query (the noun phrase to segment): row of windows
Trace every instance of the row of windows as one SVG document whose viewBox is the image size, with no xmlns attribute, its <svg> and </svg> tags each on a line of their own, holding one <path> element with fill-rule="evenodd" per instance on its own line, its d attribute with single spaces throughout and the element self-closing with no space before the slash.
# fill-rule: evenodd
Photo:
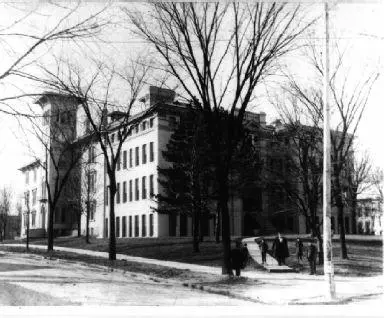
<svg viewBox="0 0 384 318">
<path fill-rule="evenodd" d="M 138 146 L 134 148 L 130 148 L 128 152 L 125 149 L 123 152 L 122 168 L 127 170 L 127 164 L 129 164 L 129 168 L 132 168 L 134 163 L 136 167 L 140 165 L 140 151 L 141 153 L 141 163 L 145 165 L 148 161 L 147 149 L 147 144 L 143 144 L 141 147 L 141 151 L 139 146 Z M 149 162 L 153 162 L 154 160 L 154 143 L 150 141 L 149 146 Z M 121 168 L 121 159 L 119 156 L 116 168 L 118 172 Z M 128 159 L 128 155 L 129 153 L 129 157 Z"/>
<path fill-rule="evenodd" d="M 28 204 L 32 204 L 32 206 L 36 205 L 37 199 L 37 189 L 34 189 L 31 191 L 32 195 L 32 202 L 30 202 L 30 191 L 26 191 L 24 194 L 24 198 L 26 206 Z"/>
<path fill-rule="evenodd" d="M 152 237 L 154 234 L 154 218 L 153 214 L 149 214 L 149 234 L 147 231 L 147 214 L 142 214 L 144 215 L 140 215 L 130 216 L 116 217 L 115 222 L 115 229 L 116 237 L 148 237 L 146 236 Z M 106 234 L 107 238 L 109 236 L 108 231 L 108 225 L 109 227 L 108 219 L 105 219 L 105 224 Z M 141 236 L 140 233 L 140 220 L 141 222 Z M 121 219 L 121 224 L 119 223 Z"/>
<path fill-rule="evenodd" d="M 133 200 L 138 201 L 140 198 L 140 186 L 139 184 L 140 178 L 136 178 L 131 180 L 116 184 L 117 188 L 116 197 L 116 202 L 118 205 L 121 201 L 124 203 L 128 201 L 132 202 Z M 154 196 L 154 175 L 150 175 L 149 178 L 146 176 L 141 177 L 141 199 L 147 199 L 148 194 L 150 199 Z M 109 185 L 106 189 L 105 199 L 106 205 L 108 205 L 109 199 Z M 147 188 L 147 178 L 149 181 L 149 194 Z"/>
<path fill-rule="evenodd" d="M 148 120 L 150 121 L 145 120 L 139 124 L 134 125 L 130 131 L 129 129 L 128 136 L 131 136 L 133 131 L 134 132 L 137 134 L 141 131 L 144 131 L 150 128 L 153 128 L 154 124 L 154 118 L 152 118 Z M 117 135 L 116 140 L 120 140 L 121 136 L 117 133 L 112 133 L 110 139 L 111 137 L 111 143 L 114 143 L 115 141 L 115 135 L 116 137 Z"/>
</svg>

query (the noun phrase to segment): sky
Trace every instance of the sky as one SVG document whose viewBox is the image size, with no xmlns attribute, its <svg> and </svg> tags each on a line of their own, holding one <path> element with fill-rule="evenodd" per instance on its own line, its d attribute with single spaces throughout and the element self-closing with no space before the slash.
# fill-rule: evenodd
<svg viewBox="0 0 384 318">
<path fill-rule="evenodd" d="M 382 128 L 384 124 L 383 90 L 384 84 L 384 18 L 384 6 L 379 3 L 353 4 L 343 3 L 336 6 L 331 6 L 330 19 L 332 41 L 338 41 L 339 45 L 348 49 L 346 56 L 347 62 L 351 69 L 351 79 L 357 79 L 366 72 L 375 71 L 382 73 L 372 88 L 369 103 L 362 119 L 358 133 L 358 139 L 359 149 L 368 150 L 374 165 L 384 168 L 384 152 L 382 144 Z M 18 169 L 25 164 L 33 160 L 25 144 L 25 137 L 18 121 L 5 115 L 0 115 L 0 186 L 10 185 L 16 194 L 20 191 L 22 179 Z M 141 41 L 137 41 L 122 25 L 117 25 L 107 30 L 100 36 L 112 42 L 108 44 L 93 41 L 82 43 L 81 54 L 86 53 L 87 57 L 94 56 L 111 59 L 121 59 L 133 53 L 144 52 L 146 48 Z M 19 25 L 17 31 L 42 32 L 48 29 L 63 14 L 59 7 L 52 11 L 46 2 L 32 5 L 24 4 L 22 9 L 30 9 L 34 6 L 38 5 L 39 15 L 35 15 L 28 19 L 28 23 Z M 67 58 L 78 59 L 74 50 L 67 50 L 68 43 L 61 43 L 53 47 L 44 47 L 35 53 L 34 57 L 49 60 L 49 51 L 58 54 L 71 52 Z M 4 27 L 25 11 L 20 11 L 19 5 L 7 6 L 0 7 L 0 26 Z M 11 54 L 10 47 L 14 50 L 21 52 L 28 43 L 17 38 L 8 39 L 8 43 L 0 42 L 0 49 Z M 290 68 L 305 78 L 306 67 L 299 54 L 290 58 Z M 72 19 L 79 19 L 96 10 L 101 8 L 102 4 L 95 2 L 83 3 L 78 15 Z M 266 111 L 268 123 L 276 118 L 277 114 L 271 106 L 265 101 L 256 107 L 254 111 Z M 16 90 L 11 80 L 6 83 L 0 82 L 0 95 L 8 93 Z M 323 8 L 322 4 L 314 4 L 311 9 L 315 13 L 321 14 Z M 322 28 L 321 23 L 317 29 L 318 45 L 321 46 Z M 9 61 L 2 53 L 2 60 L 0 64 L 0 70 L 7 66 Z M 141 8 L 138 4 L 126 3 L 127 8 Z M 23 85 L 21 81 L 17 81 L 18 89 Z M 108 13 L 113 16 L 118 11 L 114 10 Z M 33 90 L 31 85 L 22 89 Z M 47 23 L 40 23 L 43 19 Z M 5 38 L 0 36 L 0 40 Z M 78 58 L 84 59 L 84 56 Z"/>
</svg>

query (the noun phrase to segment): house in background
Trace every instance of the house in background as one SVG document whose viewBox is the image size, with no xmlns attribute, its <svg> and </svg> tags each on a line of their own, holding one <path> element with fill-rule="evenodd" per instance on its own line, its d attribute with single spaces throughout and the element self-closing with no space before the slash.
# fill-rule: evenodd
<svg viewBox="0 0 384 318">
<path fill-rule="evenodd" d="M 383 204 L 379 197 L 369 197 L 367 198 L 362 198 L 358 199 L 357 206 L 357 220 L 358 232 L 359 234 L 376 235 L 382 235 L 383 231 Z"/>
</svg>

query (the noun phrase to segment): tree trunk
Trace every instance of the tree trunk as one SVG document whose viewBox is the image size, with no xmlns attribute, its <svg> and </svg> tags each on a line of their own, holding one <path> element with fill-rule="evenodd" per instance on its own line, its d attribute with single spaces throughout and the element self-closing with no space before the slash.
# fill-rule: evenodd
<svg viewBox="0 0 384 318">
<path fill-rule="evenodd" d="M 30 213 L 28 208 L 27 215 L 27 235 L 26 246 L 26 250 L 29 251 L 29 233 L 30 223 L 29 221 Z M 53 247 L 52 248 L 53 250 Z"/>
<path fill-rule="evenodd" d="M 53 227 L 54 221 L 53 223 L 54 213 L 54 209 L 51 204 L 49 207 L 48 222 L 48 243 L 47 250 L 49 251 L 53 251 L 54 239 L 54 234 Z"/>
<path fill-rule="evenodd" d="M 357 214 L 356 216 L 357 208 L 357 200 L 355 192 L 355 193 L 352 194 L 351 214 L 351 219 L 352 217 L 351 224 L 351 228 L 352 234 L 357 234 Z"/>
<path fill-rule="evenodd" d="M 215 239 L 216 243 L 219 243 L 220 241 L 221 223 L 221 220 L 220 205 L 218 204 L 216 211 L 215 229 Z"/>
<path fill-rule="evenodd" d="M 231 261 L 231 249 L 230 226 L 230 221 L 228 205 L 229 194 L 228 193 L 227 179 L 227 175 L 223 173 L 220 173 L 219 176 L 220 183 L 219 188 L 219 197 L 221 210 L 222 224 L 222 235 L 223 255 L 222 274 L 225 275 L 233 276 L 232 266 Z"/>
<path fill-rule="evenodd" d="M 342 191 L 339 178 L 340 177 L 336 176 L 336 188 L 335 186 L 336 194 L 336 204 L 338 212 L 338 217 L 340 233 L 340 237 L 341 251 L 342 259 L 348 259 L 347 247 L 346 245 L 345 234 L 344 213 L 342 194 Z"/>
<path fill-rule="evenodd" d="M 110 190 L 110 211 L 109 215 L 110 227 L 109 254 L 109 260 L 113 261 L 116 260 L 116 243 L 115 222 L 115 198 L 116 190 L 114 186 L 112 186 L 112 182 L 111 181 Z"/>
<path fill-rule="evenodd" d="M 199 212 L 195 211 L 194 210 L 193 219 L 193 251 L 194 253 L 198 253 L 200 252 L 199 247 L 199 216 L 196 214 Z"/>
<path fill-rule="evenodd" d="M 86 243 L 89 244 L 90 244 L 89 235 L 89 229 L 90 213 L 90 205 L 89 200 L 87 200 L 86 209 Z"/>
<path fill-rule="evenodd" d="M 78 210 L 77 213 L 77 236 L 80 237 L 81 237 L 81 210 Z"/>
</svg>

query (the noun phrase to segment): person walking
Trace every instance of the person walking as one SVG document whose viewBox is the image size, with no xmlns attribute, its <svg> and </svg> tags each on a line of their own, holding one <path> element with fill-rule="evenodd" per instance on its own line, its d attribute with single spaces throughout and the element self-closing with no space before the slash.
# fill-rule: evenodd
<svg viewBox="0 0 384 318">
<path fill-rule="evenodd" d="M 317 252 L 317 248 L 315 240 L 314 239 L 310 241 L 307 252 L 307 257 L 310 267 L 310 275 L 316 275 L 316 266 Z"/>
<path fill-rule="evenodd" d="M 262 258 L 262 264 L 266 264 L 266 255 L 268 251 L 268 245 L 263 237 L 260 243 L 260 247 Z"/>
<path fill-rule="evenodd" d="M 278 262 L 279 267 L 280 266 L 283 264 L 285 264 L 285 258 L 289 256 L 289 253 L 288 246 L 286 238 L 282 237 L 280 233 L 278 233 L 278 235 L 274 240 L 272 248 L 273 252 L 274 255 Z"/>
<path fill-rule="evenodd" d="M 303 244 L 302 240 L 298 237 L 297 236 L 296 245 L 296 252 L 297 260 L 298 264 L 303 261 Z"/>
<path fill-rule="evenodd" d="M 237 241 L 236 243 L 236 247 L 231 251 L 231 261 L 232 267 L 235 271 L 236 276 L 238 276 L 239 277 L 241 273 L 241 269 L 243 265 L 244 259 L 244 252 L 243 252 L 241 247 L 241 243 Z"/>
</svg>

